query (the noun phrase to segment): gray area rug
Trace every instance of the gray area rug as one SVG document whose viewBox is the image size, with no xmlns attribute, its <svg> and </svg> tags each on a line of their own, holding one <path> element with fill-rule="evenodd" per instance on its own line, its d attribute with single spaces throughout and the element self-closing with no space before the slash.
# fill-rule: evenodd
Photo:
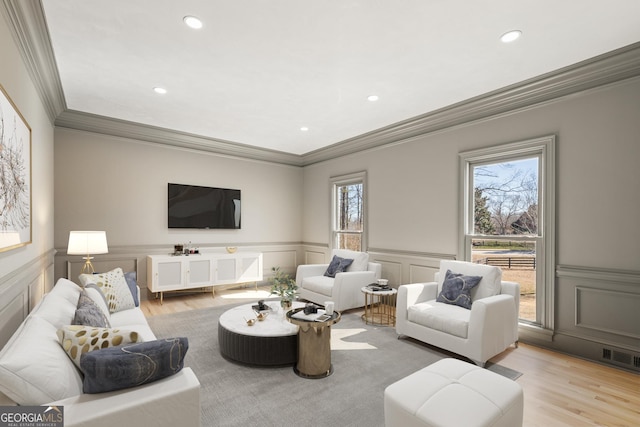
<svg viewBox="0 0 640 427">
<path fill-rule="evenodd" d="M 158 338 L 184 336 L 189 339 L 189 346 L 184 365 L 192 368 L 201 383 L 202 426 L 384 426 L 383 394 L 386 387 L 396 381 L 445 357 L 458 357 L 412 339 L 398 339 L 394 328 L 365 325 L 357 311 L 343 313 L 341 321 L 332 327 L 332 353 L 333 375 L 322 379 L 304 379 L 297 376 L 291 366 L 271 368 L 251 367 L 228 361 L 220 355 L 217 337 L 218 317 L 231 306 L 225 306 L 150 317 L 148 322 Z M 520 373 L 499 365 L 492 365 L 487 368 L 515 380 Z"/>
</svg>

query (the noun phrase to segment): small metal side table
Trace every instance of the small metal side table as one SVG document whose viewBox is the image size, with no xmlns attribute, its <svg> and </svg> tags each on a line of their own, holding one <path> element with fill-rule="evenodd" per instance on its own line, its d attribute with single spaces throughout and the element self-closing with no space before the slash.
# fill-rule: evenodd
<svg viewBox="0 0 640 427">
<path fill-rule="evenodd" d="M 365 299 L 364 313 L 362 317 L 366 324 L 382 326 L 395 326 L 396 316 L 396 301 L 397 289 L 393 288 L 389 290 L 383 290 L 375 291 L 367 287 L 362 287 L 361 290 L 364 293 Z"/>
<path fill-rule="evenodd" d="M 331 375 L 333 371 L 333 367 L 331 363 L 331 350 L 330 346 L 331 326 L 341 320 L 341 314 L 335 310 L 331 318 L 325 321 L 320 321 L 308 320 L 292 317 L 297 313 L 304 310 L 304 307 L 292 310 L 286 313 L 287 320 L 293 324 L 298 326 L 298 358 L 297 363 L 294 367 L 294 372 L 301 377 L 314 379 L 323 378 Z"/>
</svg>

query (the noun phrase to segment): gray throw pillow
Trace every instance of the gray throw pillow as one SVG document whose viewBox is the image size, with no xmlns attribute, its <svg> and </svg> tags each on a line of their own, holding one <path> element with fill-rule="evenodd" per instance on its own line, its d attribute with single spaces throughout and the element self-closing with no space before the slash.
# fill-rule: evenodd
<svg viewBox="0 0 640 427">
<path fill-rule="evenodd" d="M 329 277 L 334 277 L 338 273 L 343 272 L 353 263 L 353 259 L 342 258 L 334 255 L 327 269 L 323 275 Z"/>
<path fill-rule="evenodd" d="M 137 275 L 136 271 L 131 271 L 133 272 L 128 272 L 124 273 L 124 276 L 133 298 L 135 306 L 138 307 L 139 305 L 138 293 L 137 288 Z"/>
<path fill-rule="evenodd" d="M 437 297 L 436 301 L 449 304 L 457 305 L 467 309 L 471 309 L 472 303 L 470 292 L 482 280 L 482 276 L 466 276 L 462 274 L 453 273 L 449 270 L 447 270 L 441 291 Z"/>
<path fill-rule="evenodd" d="M 84 393 L 100 393 L 132 387 L 155 381 L 176 374 L 184 367 L 184 358 L 188 349 L 188 339 L 184 337 L 179 337 L 124 345 L 97 350 L 86 353 L 81 356 L 80 367 L 84 375 L 83 388 Z"/>
<path fill-rule="evenodd" d="M 111 326 L 108 319 L 96 303 L 88 296 L 87 292 L 83 289 L 80 293 L 76 311 L 72 323 L 74 325 L 79 325 L 96 327 L 101 328 L 110 328 Z"/>
</svg>

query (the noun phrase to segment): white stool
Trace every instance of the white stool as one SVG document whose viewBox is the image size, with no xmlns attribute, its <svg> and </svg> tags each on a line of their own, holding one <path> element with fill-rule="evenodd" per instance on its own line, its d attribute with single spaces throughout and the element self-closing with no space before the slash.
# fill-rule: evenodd
<svg viewBox="0 0 640 427">
<path fill-rule="evenodd" d="M 467 427 L 478 426 L 509 427 L 522 426 L 523 418 L 523 391 L 519 384 L 500 375 L 466 362 L 451 358 L 443 359 L 388 386 L 384 394 L 385 427 L 440 426 L 463 426 Z"/>
</svg>

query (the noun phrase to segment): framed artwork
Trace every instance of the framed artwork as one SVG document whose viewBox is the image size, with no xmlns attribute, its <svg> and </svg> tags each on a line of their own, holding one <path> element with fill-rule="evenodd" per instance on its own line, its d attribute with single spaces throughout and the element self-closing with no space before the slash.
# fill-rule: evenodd
<svg viewBox="0 0 640 427">
<path fill-rule="evenodd" d="M 31 129 L 3 87 L 0 84 L 0 252 L 6 251 L 30 244 L 32 240 L 31 211 Z"/>
</svg>

